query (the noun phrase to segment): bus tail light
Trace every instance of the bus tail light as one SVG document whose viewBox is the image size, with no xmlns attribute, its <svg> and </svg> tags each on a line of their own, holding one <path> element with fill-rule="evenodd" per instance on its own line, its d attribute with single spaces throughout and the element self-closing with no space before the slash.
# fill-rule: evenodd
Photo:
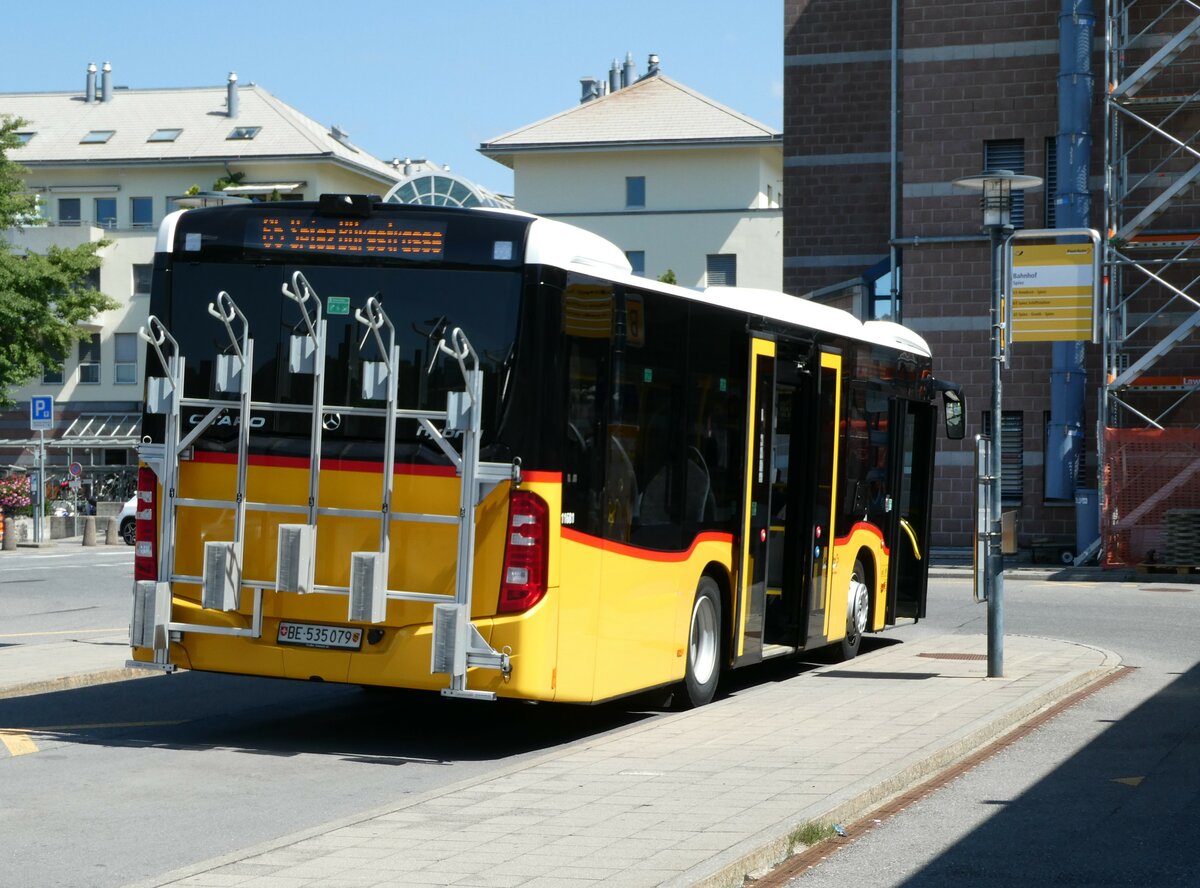
<svg viewBox="0 0 1200 888">
<path fill-rule="evenodd" d="M 498 607 L 498 613 L 513 613 L 527 610 L 541 600 L 546 590 L 549 529 L 549 509 L 545 501 L 529 491 L 516 490 L 511 493 L 508 529 Z"/>
<path fill-rule="evenodd" d="M 138 470 L 137 498 L 135 514 L 135 543 L 134 576 L 135 580 L 158 580 L 158 571 L 156 545 L 157 478 L 151 469 L 143 466 Z"/>
</svg>

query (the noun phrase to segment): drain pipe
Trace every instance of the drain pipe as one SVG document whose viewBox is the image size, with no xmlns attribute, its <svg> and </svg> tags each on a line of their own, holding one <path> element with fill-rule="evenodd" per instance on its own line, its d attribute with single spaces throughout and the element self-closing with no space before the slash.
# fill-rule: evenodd
<svg viewBox="0 0 1200 888">
<path fill-rule="evenodd" d="M 1056 140 L 1056 161 L 1055 226 L 1059 228 L 1089 228 L 1091 198 L 1088 183 L 1092 140 L 1090 119 L 1094 89 L 1094 77 L 1092 71 L 1094 15 L 1093 0 L 1062 0 L 1060 16 L 1060 66 L 1058 78 L 1058 106 L 1059 128 Z M 1051 418 L 1048 430 L 1045 495 L 1047 499 L 1073 500 L 1079 463 L 1083 456 L 1083 422 L 1085 371 L 1083 342 L 1053 342 L 1051 381 Z M 1085 534 L 1081 521 L 1076 521 L 1076 551 L 1083 551 L 1094 539 L 1080 539 Z"/>
</svg>

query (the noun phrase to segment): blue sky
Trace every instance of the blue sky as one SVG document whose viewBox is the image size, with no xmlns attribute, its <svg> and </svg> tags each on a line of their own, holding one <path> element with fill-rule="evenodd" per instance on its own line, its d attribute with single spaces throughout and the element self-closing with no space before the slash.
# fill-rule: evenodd
<svg viewBox="0 0 1200 888">
<path fill-rule="evenodd" d="M 243 83 L 254 82 L 321 123 L 341 126 L 357 144 L 379 157 L 428 157 L 496 191 L 511 192 L 511 172 L 477 152 L 480 143 L 573 106 L 578 102 L 580 76 L 605 77 L 613 59 L 631 52 L 641 74 L 650 53 L 658 53 L 662 72 L 721 103 L 779 130 L 782 126 L 782 0 L 499 0 L 450 0 L 422 4 L 375 0 L 243 0 L 233 3 L 47 0 L 12 5 L 5 10 L 6 48 L 0 59 L 0 92 L 83 90 L 87 63 L 112 62 L 114 84 L 134 88 L 223 85 L 232 69 Z"/>
</svg>

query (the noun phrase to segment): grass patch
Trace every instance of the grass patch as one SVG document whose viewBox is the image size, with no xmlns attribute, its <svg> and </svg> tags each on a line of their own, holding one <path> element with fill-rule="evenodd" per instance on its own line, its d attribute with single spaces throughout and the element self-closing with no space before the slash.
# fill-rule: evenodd
<svg viewBox="0 0 1200 888">
<path fill-rule="evenodd" d="M 793 846 L 800 845 L 811 847 L 835 835 L 836 832 L 832 824 L 813 822 L 809 822 L 800 827 L 792 834 L 791 839 Z"/>
</svg>

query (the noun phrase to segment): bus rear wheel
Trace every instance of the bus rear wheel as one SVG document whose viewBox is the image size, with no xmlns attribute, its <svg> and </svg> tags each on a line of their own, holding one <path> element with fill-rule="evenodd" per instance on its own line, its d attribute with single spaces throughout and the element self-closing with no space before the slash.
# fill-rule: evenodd
<svg viewBox="0 0 1200 888">
<path fill-rule="evenodd" d="M 869 613 L 869 591 L 865 583 L 866 573 L 861 561 L 856 559 L 847 590 L 848 604 L 846 634 L 841 641 L 838 651 L 839 659 L 843 661 L 853 659 L 859 652 L 863 635 L 866 630 Z"/>
<path fill-rule="evenodd" d="M 721 611 L 720 590 L 715 580 L 705 575 L 699 582 L 691 613 L 685 674 L 685 708 L 697 707 L 709 703 L 715 695 L 721 670 Z"/>
</svg>

